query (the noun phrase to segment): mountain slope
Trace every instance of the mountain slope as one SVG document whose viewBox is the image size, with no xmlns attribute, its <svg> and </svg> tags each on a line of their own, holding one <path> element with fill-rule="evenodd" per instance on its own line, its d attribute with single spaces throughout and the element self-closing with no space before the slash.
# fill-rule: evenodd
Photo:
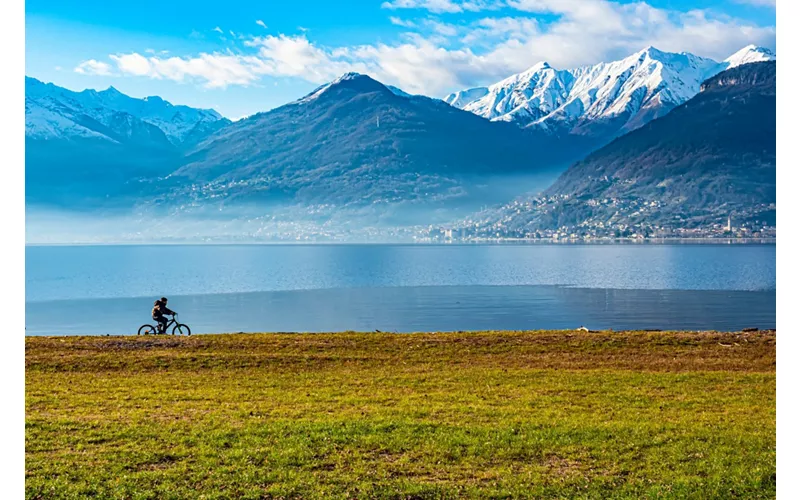
<svg viewBox="0 0 800 500">
<path fill-rule="evenodd" d="M 186 164 L 169 177 L 175 188 L 161 203 L 174 204 L 179 200 L 201 205 L 223 201 L 227 205 L 250 203 L 264 205 L 278 202 L 342 207 L 386 207 L 398 204 L 406 205 L 406 216 L 415 208 L 407 205 L 464 209 L 498 200 L 520 186 L 508 183 L 509 179 L 543 175 L 554 176 L 574 153 L 570 147 L 560 147 L 544 134 L 503 123 L 493 123 L 434 99 L 425 97 L 401 95 L 367 76 L 351 73 L 319 88 L 298 101 L 234 123 L 213 135 L 189 152 Z"/>
<path fill-rule="evenodd" d="M 540 128 L 558 135 L 575 134 L 598 138 L 597 143 L 602 144 L 665 114 L 697 94 L 703 81 L 717 73 L 742 64 L 776 59 L 771 51 L 751 45 L 733 55 L 721 63 L 687 53 L 669 53 L 650 47 L 619 61 L 567 70 L 557 70 L 545 62 L 539 63 L 528 70 L 491 85 L 450 94 L 444 100 L 452 105 L 492 120 L 513 122 L 521 126 Z"/>
<path fill-rule="evenodd" d="M 741 220 L 774 219 L 776 171 L 776 62 L 763 62 L 738 66 L 719 74 L 704 82 L 701 93 L 668 114 L 612 142 L 571 167 L 541 196 L 533 200 L 513 202 L 492 215 L 484 225 L 496 227 L 500 225 L 514 232 L 564 228 L 603 228 L 639 225 L 671 227 L 697 227 L 723 223 L 732 211 Z"/>
<path fill-rule="evenodd" d="M 212 110 L 191 108 L 187 106 L 174 105 L 156 96 L 140 99 L 132 98 L 111 87 L 103 91 L 88 89 L 80 92 L 76 92 L 26 76 L 26 136 L 38 138 L 70 138 L 76 136 L 105 136 L 118 142 L 126 142 L 126 130 L 115 127 L 123 119 L 132 127 L 142 129 L 150 128 L 153 135 L 162 135 L 173 145 L 181 145 L 189 137 L 202 139 L 197 132 L 199 126 L 213 131 L 231 122 Z"/>
<path fill-rule="evenodd" d="M 231 122 L 212 110 L 199 110 L 184 106 L 175 106 L 159 98 L 134 99 L 121 93 L 112 87 L 104 91 L 87 90 L 76 92 L 26 76 L 25 114 L 26 140 L 26 199 L 29 204 L 86 209 L 102 204 L 126 204 L 128 198 L 142 195 L 136 180 L 167 174 L 181 164 L 181 151 Z"/>
</svg>

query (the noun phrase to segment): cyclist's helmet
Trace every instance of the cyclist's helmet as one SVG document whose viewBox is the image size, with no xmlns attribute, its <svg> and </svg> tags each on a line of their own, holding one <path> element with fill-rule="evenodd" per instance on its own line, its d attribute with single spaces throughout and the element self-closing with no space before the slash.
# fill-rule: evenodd
<svg viewBox="0 0 800 500">
<path fill-rule="evenodd" d="M 165 297 L 162 297 L 160 300 L 161 302 L 165 303 L 169 300 Z"/>
</svg>

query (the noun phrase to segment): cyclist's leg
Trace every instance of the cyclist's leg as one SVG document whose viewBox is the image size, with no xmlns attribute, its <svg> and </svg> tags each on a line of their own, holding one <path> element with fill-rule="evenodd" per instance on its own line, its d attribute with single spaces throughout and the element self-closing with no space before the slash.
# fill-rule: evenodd
<svg viewBox="0 0 800 500">
<path fill-rule="evenodd" d="M 165 316 L 161 316 L 156 318 L 157 323 L 158 321 L 159 333 L 164 333 L 166 330 L 168 321 Z"/>
</svg>

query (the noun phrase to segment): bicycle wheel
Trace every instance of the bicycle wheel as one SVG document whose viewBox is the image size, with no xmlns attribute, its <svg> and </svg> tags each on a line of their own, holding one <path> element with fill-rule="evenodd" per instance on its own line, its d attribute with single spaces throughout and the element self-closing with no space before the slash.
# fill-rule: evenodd
<svg viewBox="0 0 800 500">
<path fill-rule="evenodd" d="M 156 330 L 154 326 L 147 324 L 145 324 L 140 327 L 137 333 L 137 335 L 152 335 L 156 334 Z"/>
<path fill-rule="evenodd" d="M 172 333 L 174 335 L 191 335 L 191 331 L 188 325 L 184 324 L 179 324 L 179 323 L 174 326 Z"/>
</svg>

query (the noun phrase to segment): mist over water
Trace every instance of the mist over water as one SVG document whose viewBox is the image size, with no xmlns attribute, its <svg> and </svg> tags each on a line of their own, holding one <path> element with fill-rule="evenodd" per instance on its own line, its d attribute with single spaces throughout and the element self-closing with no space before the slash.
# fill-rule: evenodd
<svg viewBox="0 0 800 500">
<path fill-rule="evenodd" d="M 519 175 L 468 177 L 459 180 L 464 184 L 448 196 L 433 195 L 422 190 L 409 199 L 381 199 L 346 205 L 318 203 L 302 199 L 302 193 L 296 198 L 278 199 L 273 196 L 245 201 L 205 200 L 201 202 L 187 198 L 183 203 L 161 203 L 147 198 L 105 204 L 99 203 L 89 208 L 77 209 L 67 206 L 30 205 L 26 206 L 26 243 L 32 245 L 71 244 L 136 244 L 169 243 L 319 242 L 384 243 L 411 242 L 414 232 L 426 226 L 449 224 L 516 197 L 537 194 L 552 183 L 559 171 L 551 171 L 534 175 Z"/>
</svg>

